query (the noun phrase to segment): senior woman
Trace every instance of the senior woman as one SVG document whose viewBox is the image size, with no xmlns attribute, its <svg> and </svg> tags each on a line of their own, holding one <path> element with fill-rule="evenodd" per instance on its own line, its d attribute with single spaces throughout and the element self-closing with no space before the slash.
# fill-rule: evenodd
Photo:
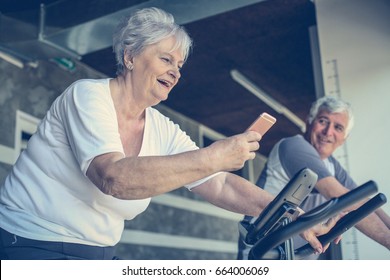
<svg viewBox="0 0 390 280">
<path fill-rule="evenodd" d="M 146 209 L 152 197 L 184 186 L 216 205 L 231 211 L 257 217 L 264 207 L 272 200 L 273 196 L 244 179 L 228 172 L 242 168 L 246 161 L 255 157 L 261 135 L 255 132 L 247 132 L 216 142 L 208 147 L 199 149 L 193 141 L 176 125 L 152 107 L 166 99 L 181 77 L 180 70 L 185 62 L 192 44 L 191 39 L 183 28 L 174 23 L 173 16 L 157 8 L 147 8 L 138 11 L 119 25 L 114 37 L 113 44 L 118 66 L 117 77 L 112 79 L 80 80 L 72 84 L 55 100 L 50 109 L 0 189 L 0 220 L 1 234 L 0 253 L 2 259 L 110 259 L 114 257 L 114 248 L 119 241 L 124 228 L 124 221 L 132 219 Z M 320 227 L 306 231 L 302 234 L 319 253 L 324 249 L 316 237 L 334 225 L 333 221 L 328 228 Z"/>
</svg>

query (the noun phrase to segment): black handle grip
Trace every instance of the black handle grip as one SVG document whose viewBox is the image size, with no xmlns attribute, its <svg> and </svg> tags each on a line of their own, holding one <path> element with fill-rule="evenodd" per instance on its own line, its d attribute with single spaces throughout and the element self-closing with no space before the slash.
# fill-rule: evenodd
<svg viewBox="0 0 390 280">
<path fill-rule="evenodd" d="M 368 181 L 368 182 L 360 186 L 337 198 L 334 198 L 323 204 L 302 215 L 295 221 L 275 231 L 256 242 L 249 252 L 248 259 L 261 259 L 264 254 L 271 249 L 279 245 L 286 240 L 299 233 L 304 231 L 313 226 L 333 216 L 345 208 L 350 206 L 370 195 L 378 191 L 376 183 L 372 181 Z"/>
<path fill-rule="evenodd" d="M 334 215 L 329 215 L 329 211 L 336 213 L 353 204 L 377 192 L 378 188 L 374 181 L 369 181 L 356 188 L 337 198 L 334 198 L 315 208 L 300 216 L 301 221 L 302 220 L 310 219 L 314 218 L 319 221 L 324 220 L 329 218 Z"/>
<path fill-rule="evenodd" d="M 322 245 L 329 243 L 337 237 L 352 227 L 361 220 L 373 212 L 378 208 L 384 204 L 385 204 L 387 200 L 384 194 L 380 193 L 357 209 L 349 213 L 340 219 L 332 229 L 327 233 L 323 235 L 318 237 L 318 238 Z M 309 245 L 311 244 L 307 244 L 295 250 L 295 259 L 301 259 L 314 253 L 314 249 Z"/>
</svg>

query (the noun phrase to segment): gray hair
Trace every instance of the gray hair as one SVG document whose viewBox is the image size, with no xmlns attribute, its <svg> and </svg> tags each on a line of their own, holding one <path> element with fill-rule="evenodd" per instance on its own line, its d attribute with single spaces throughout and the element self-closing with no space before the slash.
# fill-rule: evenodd
<svg viewBox="0 0 390 280">
<path fill-rule="evenodd" d="M 192 47 L 192 40 L 183 27 L 176 24 L 172 15 L 160 9 L 152 7 L 138 10 L 132 15 L 123 19 L 121 23 L 118 25 L 113 37 L 113 50 L 115 54 L 117 65 L 117 75 L 122 74 L 124 70 L 124 56 L 125 52 L 129 53 L 131 57 L 135 57 L 143 51 L 145 47 L 159 42 L 171 36 L 175 36 L 176 40 L 176 44 L 172 50 L 173 51 L 179 48 L 181 49 L 185 62 Z"/>
<path fill-rule="evenodd" d="M 310 125 L 317 116 L 320 111 L 325 110 L 330 113 L 337 113 L 346 112 L 348 116 L 348 124 L 346 128 L 346 136 L 348 136 L 354 124 L 354 118 L 351 106 L 349 103 L 344 101 L 339 98 L 332 96 L 325 96 L 313 102 L 311 107 L 309 115 L 307 120 Z"/>
</svg>

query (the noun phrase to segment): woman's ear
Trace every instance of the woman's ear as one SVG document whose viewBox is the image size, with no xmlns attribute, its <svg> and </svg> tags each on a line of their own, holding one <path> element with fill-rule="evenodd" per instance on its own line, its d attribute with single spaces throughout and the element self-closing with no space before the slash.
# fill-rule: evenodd
<svg viewBox="0 0 390 280">
<path fill-rule="evenodd" d="M 133 59 L 130 53 L 126 50 L 124 52 L 124 64 L 127 69 L 131 71 L 133 68 Z"/>
</svg>

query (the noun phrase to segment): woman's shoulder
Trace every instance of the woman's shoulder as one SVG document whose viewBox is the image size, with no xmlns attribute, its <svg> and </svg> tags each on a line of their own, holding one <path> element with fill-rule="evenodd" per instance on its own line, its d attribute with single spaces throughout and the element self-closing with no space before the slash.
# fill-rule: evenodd
<svg viewBox="0 0 390 280">
<path fill-rule="evenodd" d="M 105 87 L 109 86 L 109 80 L 111 80 L 107 78 L 105 79 L 81 79 L 74 82 L 69 86 L 71 88 L 84 89 L 101 87 Z"/>
<path fill-rule="evenodd" d="M 72 107 L 74 106 L 78 107 L 80 106 L 85 107 L 92 106 L 111 105 L 112 101 L 110 92 L 109 87 L 109 79 L 81 79 L 74 82 L 65 89 L 58 97 L 53 103 L 52 107 L 56 108 L 60 107 L 65 106 L 64 108 Z"/>
<path fill-rule="evenodd" d="M 99 98 L 110 95 L 106 94 L 97 94 L 100 93 L 110 93 L 109 86 L 109 79 L 81 79 L 74 82 L 70 85 L 68 87 L 64 92 L 64 94 L 71 98 L 76 99 L 81 99 L 90 98 L 93 96 L 97 97 L 100 96 Z"/>
</svg>

